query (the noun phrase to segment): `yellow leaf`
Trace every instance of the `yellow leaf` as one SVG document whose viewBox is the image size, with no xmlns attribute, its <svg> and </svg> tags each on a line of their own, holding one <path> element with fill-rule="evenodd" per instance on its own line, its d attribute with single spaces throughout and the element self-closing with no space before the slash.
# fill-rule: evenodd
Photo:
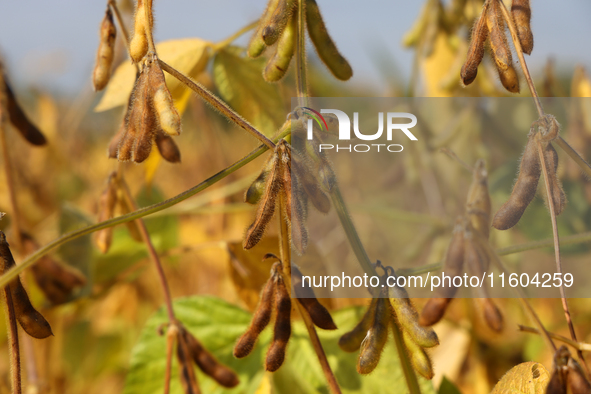
<svg viewBox="0 0 591 394">
<path fill-rule="evenodd" d="M 455 64 L 457 56 L 455 51 L 450 45 L 447 34 L 443 33 L 439 33 L 435 41 L 432 54 L 423 60 L 423 70 L 425 77 L 425 96 L 430 97 L 447 97 L 451 96 L 451 92 L 442 85 L 442 81 L 444 81 Z M 459 70 L 457 74 L 459 86 Z"/>
<path fill-rule="evenodd" d="M 156 48 L 159 58 L 186 75 L 195 78 L 205 69 L 209 59 L 209 50 L 211 42 L 196 38 L 187 38 L 165 41 L 157 44 Z M 96 107 L 94 111 L 99 112 L 127 104 L 128 99 L 134 84 L 136 73 L 136 67 L 128 62 L 123 62 L 115 71 L 108 85 L 105 93 Z M 183 112 L 188 102 L 186 98 L 188 89 L 175 78 L 165 72 L 166 83 L 172 95 L 179 114 Z"/>
<path fill-rule="evenodd" d="M 496 385 L 490 394 L 516 394 L 520 393 L 527 394 L 544 394 L 550 378 L 550 374 L 542 364 L 534 362 L 525 362 L 514 367 L 506 373 Z"/>
</svg>

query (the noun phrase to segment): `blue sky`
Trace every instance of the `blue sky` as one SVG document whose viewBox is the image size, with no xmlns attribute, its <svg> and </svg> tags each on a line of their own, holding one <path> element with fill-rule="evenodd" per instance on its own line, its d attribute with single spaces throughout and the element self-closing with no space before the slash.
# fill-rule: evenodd
<svg viewBox="0 0 591 394">
<path fill-rule="evenodd" d="M 84 84 L 89 84 L 98 38 L 98 27 L 104 12 L 106 1 L 74 0 L 13 0 L 0 2 L 0 51 L 4 56 L 12 77 L 19 84 L 26 84 L 74 93 Z M 401 47 L 401 39 L 419 13 L 423 0 L 363 0 L 318 0 L 330 32 L 341 50 L 352 64 L 355 74 L 350 84 L 370 84 L 379 88 L 379 74 L 370 56 L 378 46 L 389 53 L 404 74 L 408 76 L 412 59 L 412 52 Z M 532 0 L 533 14 L 532 28 L 535 36 L 535 48 L 529 62 L 533 73 L 539 72 L 548 58 L 553 55 L 559 67 L 569 70 L 577 63 L 581 63 L 591 70 L 591 0 Z M 199 37 L 214 41 L 221 40 L 260 16 L 267 0 L 154 0 L 157 26 L 156 40 L 187 37 Z"/>
</svg>

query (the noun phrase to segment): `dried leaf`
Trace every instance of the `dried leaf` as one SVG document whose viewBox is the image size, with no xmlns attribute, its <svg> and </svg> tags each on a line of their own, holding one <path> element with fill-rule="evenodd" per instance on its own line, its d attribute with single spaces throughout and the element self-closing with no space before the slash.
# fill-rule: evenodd
<svg viewBox="0 0 591 394">
<path fill-rule="evenodd" d="M 512 393 L 535 394 L 544 394 L 550 377 L 550 374 L 542 364 L 534 362 L 525 362 L 514 367 L 506 373 L 496 385 L 490 394 L 507 394 Z"/>
</svg>

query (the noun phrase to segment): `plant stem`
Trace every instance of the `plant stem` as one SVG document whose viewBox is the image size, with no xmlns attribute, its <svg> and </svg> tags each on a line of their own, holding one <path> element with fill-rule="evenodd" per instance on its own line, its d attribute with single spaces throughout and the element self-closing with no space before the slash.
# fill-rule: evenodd
<svg viewBox="0 0 591 394">
<path fill-rule="evenodd" d="M 115 15 L 115 17 L 119 25 L 121 32 L 123 36 L 123 40 L 128 53 L 129 55 L 129 43 L 130 41 L 129 34 L 126 28 L 122 17 L 115 0 L 109 0 L 108 4 L 111 8 L 113 11 Z"/>
<path fill-rule="evenodd" d="M 415 373 L 411 363 L 407 356 L 406 357 L 407 353 L 403 342 L 402 335 L 398 326 L 394 320 L 392 320 L 391 325 L 395 342 L 395 343 L 400 360 L 401 364 L 410 394 L 420 394 L 421 392 L 419 384 Z"/>
<path fill-rule="evenodd" d="M 20 349 L 19 347 L 18 328 L 16 321 L 16 317 L 12 297 L 10 290 L 7 286 L 4 290 L 7 312 L 9 337 L 9 341 L 11 376 L 12 390 L 14 394 L 22 394 L 21 381 Z"/>
<path fill-rule="evenodd" d="M 315 351 L 328 384 L 331 393 L 336 394 L 342 393 L 328 361 L 325 353 L 313 323 L 306 309 L 302 306 L 297 298 L 292 298 L 295 302 L 296 307 L 303 320 L 311 341 L 313 347 Z M 283 277 L 290 291 L 293 290 L 291 284 L 291 252 L 289 230 L 288 222 L 285 216 L 285 197 L 280 194 L 279 205 L 280 237 L 280 252 L 283 269 Z"/>
<path fill-rule="evenodd" d="M 568 338 L 561 335 L 550 332 L 548 333 L 552 338 L 567 344 L 571 346 L 577 350 L 584 351 L 591 351 L 591 344 L 579 342 L 576 342 Z M 540 331 L 538 329 L 521 325 L 518 325 L 520 331 L 524 332 L 537 334 L 540 335 Z"/>
<path fill-rule="evenodd" d="M 242 167 L 258 157 L 269 148 L 265 146 L 260 146 L 249 154 L 237 162 L 207 179 L 199 184 L 183 192 L 176 196 L 162 202 L 145 207 L 133 212 L 123 215 L 64 234 L 58 238 L 39 249 L 29 256 L 20 264 L 6 272 L 0 278 L 0 288 L 4 288 L 7 284 L 22 272 L 36 263 L 42 257 L 54 249 L 70 241 L 99 230 L 132 221 L 173 206 L 185 200 L 206 189 Z M 290 122 L 286 122 L 287 126 L 284 126 L 284 130 L 280 133 L 276 140 L 280 139 L 291 133 L 291 127 Z"/>
<path fill-rule="evenodd" d="M 217 51 L 224 48 L 228 46 L 239 37 L 249 31 L 257 27 L 257 26 L 259 22 L 258 20 L 242 28 L 235 33 L 230 36 L 222 41 L 219 42 L 212 46 L 213 51 Z"/>
<path fill-rule="evenodd" d="M 136 223 L 143 241 L 147 247 L 149 255 L 156 268 L 163 292 L 169 320 L 172 324 L 175 320 L 175 317 L 170 289 L 159 257 L 152 243 L 151 238 L 143 220 L 144 219 L 137 219 Z M 134 211 L 137 210 L 137 205 L 126 183 L 121 176 L 118 180 L 122 190 L 124 191 L 123 195 L 127 202 L 128 206 L 132 208 Z"/>
<path fill-rule="evenodd" d="M 232 109 L 224 102 L 204 87 L 204 86 L 177 70 L 160 59 L 158 59 L 160 65 L 163 70 L 170 74 L 195 92 L 206 102 L 233 122 L 243 129 L 251 134 L 269 148 L 274 149 L 276 144 L 259 131 Z"/>
<path fill-rule="evenodd" d="M 167 338 L 166 357 L 165 381 L 164 390 L 164 394 L 169 394 L 170 390 L 170 386 L 172 363 L 172 356 L 174 352 L 174 347 L 177 337 L 178 333 L 178 329 L 174 323 L 171 323 L 168 328 L 166 334 Z"/>
<path fill-rule="evenodd" d="M 146 21 L 147 21 L 146 35 L 148 43 L 148 52 L 156 53 L 155 46 L 153 38 L 153 19 L 152 4 L 152 0 L 139 0 L 145 2 L 144 8 Z"/>
<path fill-rule="evenodd" d="M 298 0 L 297 19 L 298 17 L 297 24 L 296 49 L 296 86 L 298 98 L 298 105 L 301 107 L 308 105 L 308 92 L 306 66 L 306 34 L 305 36 L 306 28 L 306 14 L 305 12 L 306 0 Z"/>
<path fill-rule="evenodd" d="M 591 166 L 579 155 L 577 151 L 573 148 L 559 135 L 556 140 L 553 141 L 566 153 L 570 156 L 570 157 L 583 171 L 587 176 L 591 178 Z"/>
<path fill-rule="evenodd" d="M 16 250 L 21 251 L 22 242 L 21 231 L 21 218 L 18 206 L 16 195 L 12 164 L 10 158 L 10 149 L 7 144 L 5 123 L 4 118 L 4 109 L 0 107 L 0 142 L 2 151 L 4 168 L 6 179 L 6 185 L 10 203 L 12 214 L 11 222 L 13 231 L 13 236 Z"/>
</svg>

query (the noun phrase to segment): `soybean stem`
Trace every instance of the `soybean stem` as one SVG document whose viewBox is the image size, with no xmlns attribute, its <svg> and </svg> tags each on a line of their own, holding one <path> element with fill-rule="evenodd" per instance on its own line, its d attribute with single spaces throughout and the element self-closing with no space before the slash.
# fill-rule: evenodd
<svg viewBox="0 0 591 394">
<path fill-rule="evenodd" d="M 149 255 L 156 268 L 163 292 L 169 320 L 172 324 L 175 320 L 175 317 L 170 289 L 159 257 L 154 247 L 149 233 L 142 218 L 135 220 L 142 239 L 147 247 Z M 137 205 L 126 183 L 122 177 L 119 178 L 119 183 L 123 192 L 124 198 L 129 206 L 135 211 L 137 209 Z"/>
<path fill-rule="evenodd" d="M 400 360 L 401 364 L 410 394 L 419 394 L 421 393 L 417 378 L 411 363 L 407 356 L 407 352 L 405 348 L 400 330 L 397 324 L 392 319 L 391 325 L 395 342 L 395 343 Z"/>
<path fill-rule="evenodd" d="M 20 348 L 19 349 L 18 328 L 16 321 L 16 317 L 12 297 L 10 290 L 7 286 L 4 290 L 5 298 L 7 309 L 8 328 L 9 334 L 9 344 L 11 364 L 10 363 L 11 371 L 11 377 L 12 389 L 14 394 L 22 394 L 21 381 Z"/>
<path fill-rule="evenodd" d="M 306 14 L 305 12 L 306 0 L 298 0 L 297 19 L 296 56 L 296 86 L 299 106 L 303 107 L 308 105 L 308 99 L 306 65 L 306 34 L 305 36 L 306 28 Z"/>
<path fill-rule="evenodd" d="M 144 1 L 145 5 L 144 9 L 147 26 L 146 27 L 146 35 L 148 43 L 148 51 L 156 53 L 155 48 L 153 37 L 153 19 L 152 4 L 152 0 L 138 0 L 140 1 Z"/>
<path fill-rule="evenodd" d="M 224 102 L 204 87 L 204 86 L 185 75 L 160 59 L 158 59 L 160 65 L 163 70 L 170 74 L 195 92 L 206 102 L 233 122 L 243 129 L 251 134 L 269 148 L 274 149 L 276 144 L 268 138 L 254 127 L 237 113 L 233 110 Z"/>
<path fill-rule="evenodd" d="M 292 298 L 308 332 L 311 342 L 320 363 L 323 372 L 328 384 L 331 393 L 336 394 L 342 393 L 328 361 L 325 353 L 313 323 L 306 309 L 300 303 L 297 298 Z M 291 284 L 291 254 L 289 230 L 288 222 L 285 213 L 285 207 L 286 201 L 283 195 L 279 195 L 279 204 L 280 238 L 280 252 L 283 269 L 283 274 L 284 280 L 290 291 L 293 291 Z"/>
</svg>

